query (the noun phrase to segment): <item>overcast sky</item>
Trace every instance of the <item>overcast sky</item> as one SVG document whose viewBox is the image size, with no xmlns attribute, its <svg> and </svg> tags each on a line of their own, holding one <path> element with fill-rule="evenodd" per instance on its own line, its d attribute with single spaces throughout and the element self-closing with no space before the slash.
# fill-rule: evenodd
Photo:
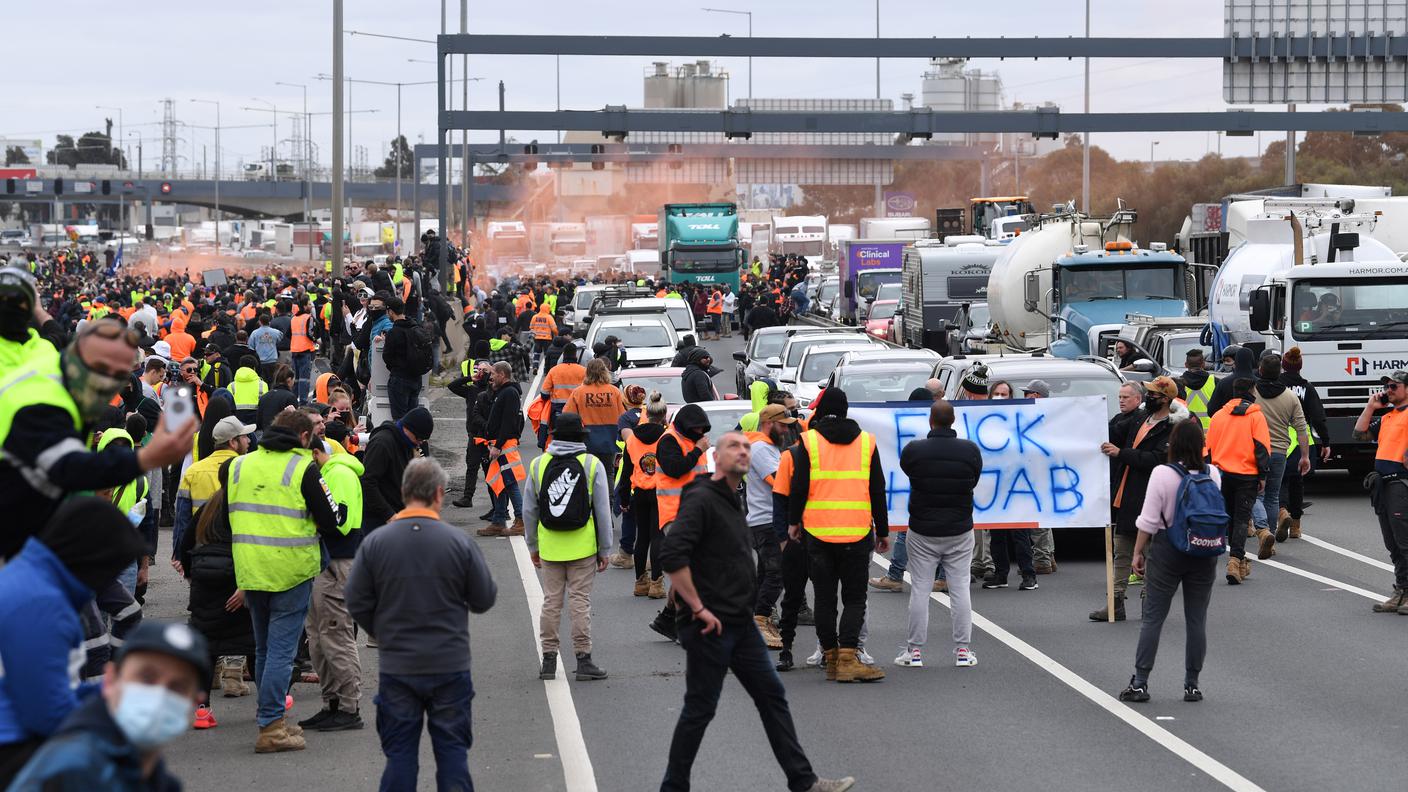
<svg viewBox="0 0 1408 792">
<path fill-rule="evenodd" d="M 134 161 L 136 136 L 145 138 L 145 163 L 150 169 L 159 153 L 161 98 L 174 97 L 177 119 L 193 125 L 214 126 L 215 107 L 191 99 L 218 99 L 224 126 L 267 125 L 222 132 L 226 171 L 257 158 L 274 137 L 270 113 L 241 109 L 276 103 L 280 110 L 302 110 L 302 93 L 275 82 L 307 83 L 309 110 L 324 113 L 332 106 L 330 85 L 315 75 L 331 72 L 331 0 L 243 0 L 233 3 L 144 0 L 139 3 L 14 0 L 4 12 L 11 43 L 0 138 L 42 138 L 47 150 L 57 134 L 101 129 L 105 105 L 121 107 Z M 701 0 L 697 3 L 627 0 L 597 3 L 538 0 L 531 3 L 469 3 L 469 32 L 528 34 L 747 35 L 746 17 L 702 12 L 705 5 L 754 11 L 753 31 L 756 36 L 874 35 L 876 5 L 868 0 Z M 1084 5 L 1078 0 L 1010 0 L 1001 4 L 944 0 L 881 0 L 880 34 L 887 36 L 1080 36 Z M 1152 59 L 1092 62 L 1092 111 L 1222 110 L 1220 62 Z M 1092 36 L 1221 36 L 1222 0 L 1181 0 L 1175 3 L 1092 0 Z M 873 97 L 875 62 L 818 58 L 804 61 L 754 59 L 753 94 L 758 97 Z M 598 109 L 607 104 L 641 105 L 643 75 L 652 59 L 571 57 L 561 59 L 561 105 L 568 109 Z M 553 109 L 557 87 L 552 56 L 497 58 L 470 57 L 469 74 L 486 79 L 470 85 L 471 107 L 493 108 L 499 79 L 506 81 L 508 109 Z M 1069 112 L 1081 110 L 1082 86 L 1080 61 L 989 61 L 970 64 L 1002 75 L 1006 102 L 1056 102 Z M 350 78 L 408 82 L 435 80 L 433 61 L 434 45 L 349 35 L 345 46 L 346 74 Z M 346 29 L 429 39 L 440 31 L 440 3 L 436 0 L 346 0 Z M 350 144 L 365 147 L 373 166 L 383 160 L 396 128 L 396 88 L 354 84 L 349 108 L 376 112 L 351 115 Z M 1207 133 L 1095 135 L 1093 142 L 1126 159 L 1147 159 L 1154 140 L 1158 159 L 1192 159 L 1216 148 L 1216 139 Z M 402 127 L 410 142 L 434 142 L 434 85 L 404 87 Z M 923 60 L 888 60 L 882 64 L 882 94 L 899 105 L 900 93 L 920 93 Z M 213 130 L 184 128 L 181 154 L 199 161 L 204 146 L 213 166 Z M 732 75 L 730 98 L 747 95 L 747 64 L 742 58 L 720 61 Z M 1259 145 L 1256 137 L 1224 139 L 1224 155 L 1251 155 Z M 329 161 L 330 123 L 324 114 L 313 119 L 322 161 Z M 552 140 L 553 133 L 519 131 L 518 138 Z M 292 126 L 281 114 L 278 138 L 287 142 Z M 451 29 L 458 30 L 458 2 L 449 0 Z"/>
</svg>

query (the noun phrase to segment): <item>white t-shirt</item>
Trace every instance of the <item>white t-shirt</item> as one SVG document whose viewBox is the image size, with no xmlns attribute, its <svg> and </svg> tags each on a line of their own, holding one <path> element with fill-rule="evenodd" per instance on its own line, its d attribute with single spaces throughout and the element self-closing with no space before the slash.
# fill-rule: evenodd
<svg viewBox="0 0 1408 792">
<path fill-rule="evenodd" d="M 735 312 L 736 306 L 736 295 L 730 291 L 724 294 L 722 302 L 722 310 L 726 313 L 731 313 Z"/>
</svg>

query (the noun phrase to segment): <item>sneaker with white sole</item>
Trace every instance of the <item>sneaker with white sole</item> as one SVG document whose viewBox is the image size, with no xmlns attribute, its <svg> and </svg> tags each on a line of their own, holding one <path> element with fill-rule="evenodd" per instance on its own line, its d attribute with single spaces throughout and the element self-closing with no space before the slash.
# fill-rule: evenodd
<svg viewBox="0 0 1408 792">
<path fill-rule="evenodd" d="M 910 649 L 906 647 L 894 660 L 894 665 L 904 667 L 923 667 L 923 662 L 921 650 L 917 648 Z"/>
<path fill-rule="evenodd" d="M 856 652 L 857 659 L 861 664 L 871 666 L 876 665 L 875 659 L 870 655 L 866 651 L 863 646 L 858 646 Z"/>
<path fill-rule="evenodd" d="M 973 667 L 977 665 L 977 659 L 975 654 L 969 647 L 960 647 L 955 649 L 955 667 Z"/>
<path fill-rule="evenodd" d="M 819 644 L 814 653 L 807 657 L 805 661 L 806 666 L 811 667 L 818 667 L 822 664 L 823 658 L 823 652 Z"/>
</svg>

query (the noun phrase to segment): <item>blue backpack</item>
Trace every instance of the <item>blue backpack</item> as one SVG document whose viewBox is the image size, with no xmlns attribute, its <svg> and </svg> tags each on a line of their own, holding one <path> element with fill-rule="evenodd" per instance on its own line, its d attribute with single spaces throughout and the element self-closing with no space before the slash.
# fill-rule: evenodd
<svg viewBox="0 0 1408 792">
<path fill-rule="evenodd" d="M 1182 478 L 1177 491 L 1172 525 L 1166 525 L 1167 537 L 1171 545 L 1180 552 L 1195 557 L 1216 557 L 1227 550 L 1229 517 L 1226 511 L 1224 499 L 1218 487 L 1206 470 L 1196 473 L 1187 471 L 1180 464 L 1169 464 Z"/>
</svg>

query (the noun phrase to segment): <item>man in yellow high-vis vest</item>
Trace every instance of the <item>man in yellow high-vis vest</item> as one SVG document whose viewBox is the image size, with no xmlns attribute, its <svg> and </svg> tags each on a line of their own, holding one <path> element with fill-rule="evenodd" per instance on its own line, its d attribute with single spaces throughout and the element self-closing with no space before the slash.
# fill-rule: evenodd
<svg viewBox="0 0 1408 792">
<path fill-rule="evenodd" d="M 828 679 L 841 682 L 881 680 L 885 675 L 879 668 L 861 662 L 858 651 L 865 613 L 867 580 L 872 551 L 885 552 L 890 545 L 885 482 L 875 438 L 846 417 L 849 403 L 844 392 L 834 387 L 824 389 L 813 405 L 813 414 L 801 441 L 805 453 L 796 454 L 788 505 L 789 536 L 795 541 L 805 539 L 809 570 L 815 593 L 815 621 Z M 837 589 L 843 606 L 838 624 Z"/>
<path fill-rule="evenodd" d="M 302 411 L 281 412 L 261 438 L 259 450 L 233 459 L 222 475 L 232 542 L 236 580 L 253 621 L 256 650 L 255 680 L 259 695 L 256 721 L 260 729 L 255 748 L 258 754 L 296 750 L 305 748 L 301 728 L 285 723 L 285 702 L 300 634 L 309 606 L 313 580 L 321 570 L 320 535 L 341 539 L 339 526 L 346 518 L 334 501 L 309 448 L 316 439 L 312 419 Z"/>
<path fill-rule="evenodd" d="M 1198 418 L 1205 432 L 1209 426 L 1211 418 L 1209 407 L 1217 381 L 1205 367 L 1206 363 L 1203 350 L 1195 347 L 1187 352 L 1185 358 L 1185 370 L 1181 377 L 1186 390 L 1186 401 L 1189 412 Z"/>
</svg>

